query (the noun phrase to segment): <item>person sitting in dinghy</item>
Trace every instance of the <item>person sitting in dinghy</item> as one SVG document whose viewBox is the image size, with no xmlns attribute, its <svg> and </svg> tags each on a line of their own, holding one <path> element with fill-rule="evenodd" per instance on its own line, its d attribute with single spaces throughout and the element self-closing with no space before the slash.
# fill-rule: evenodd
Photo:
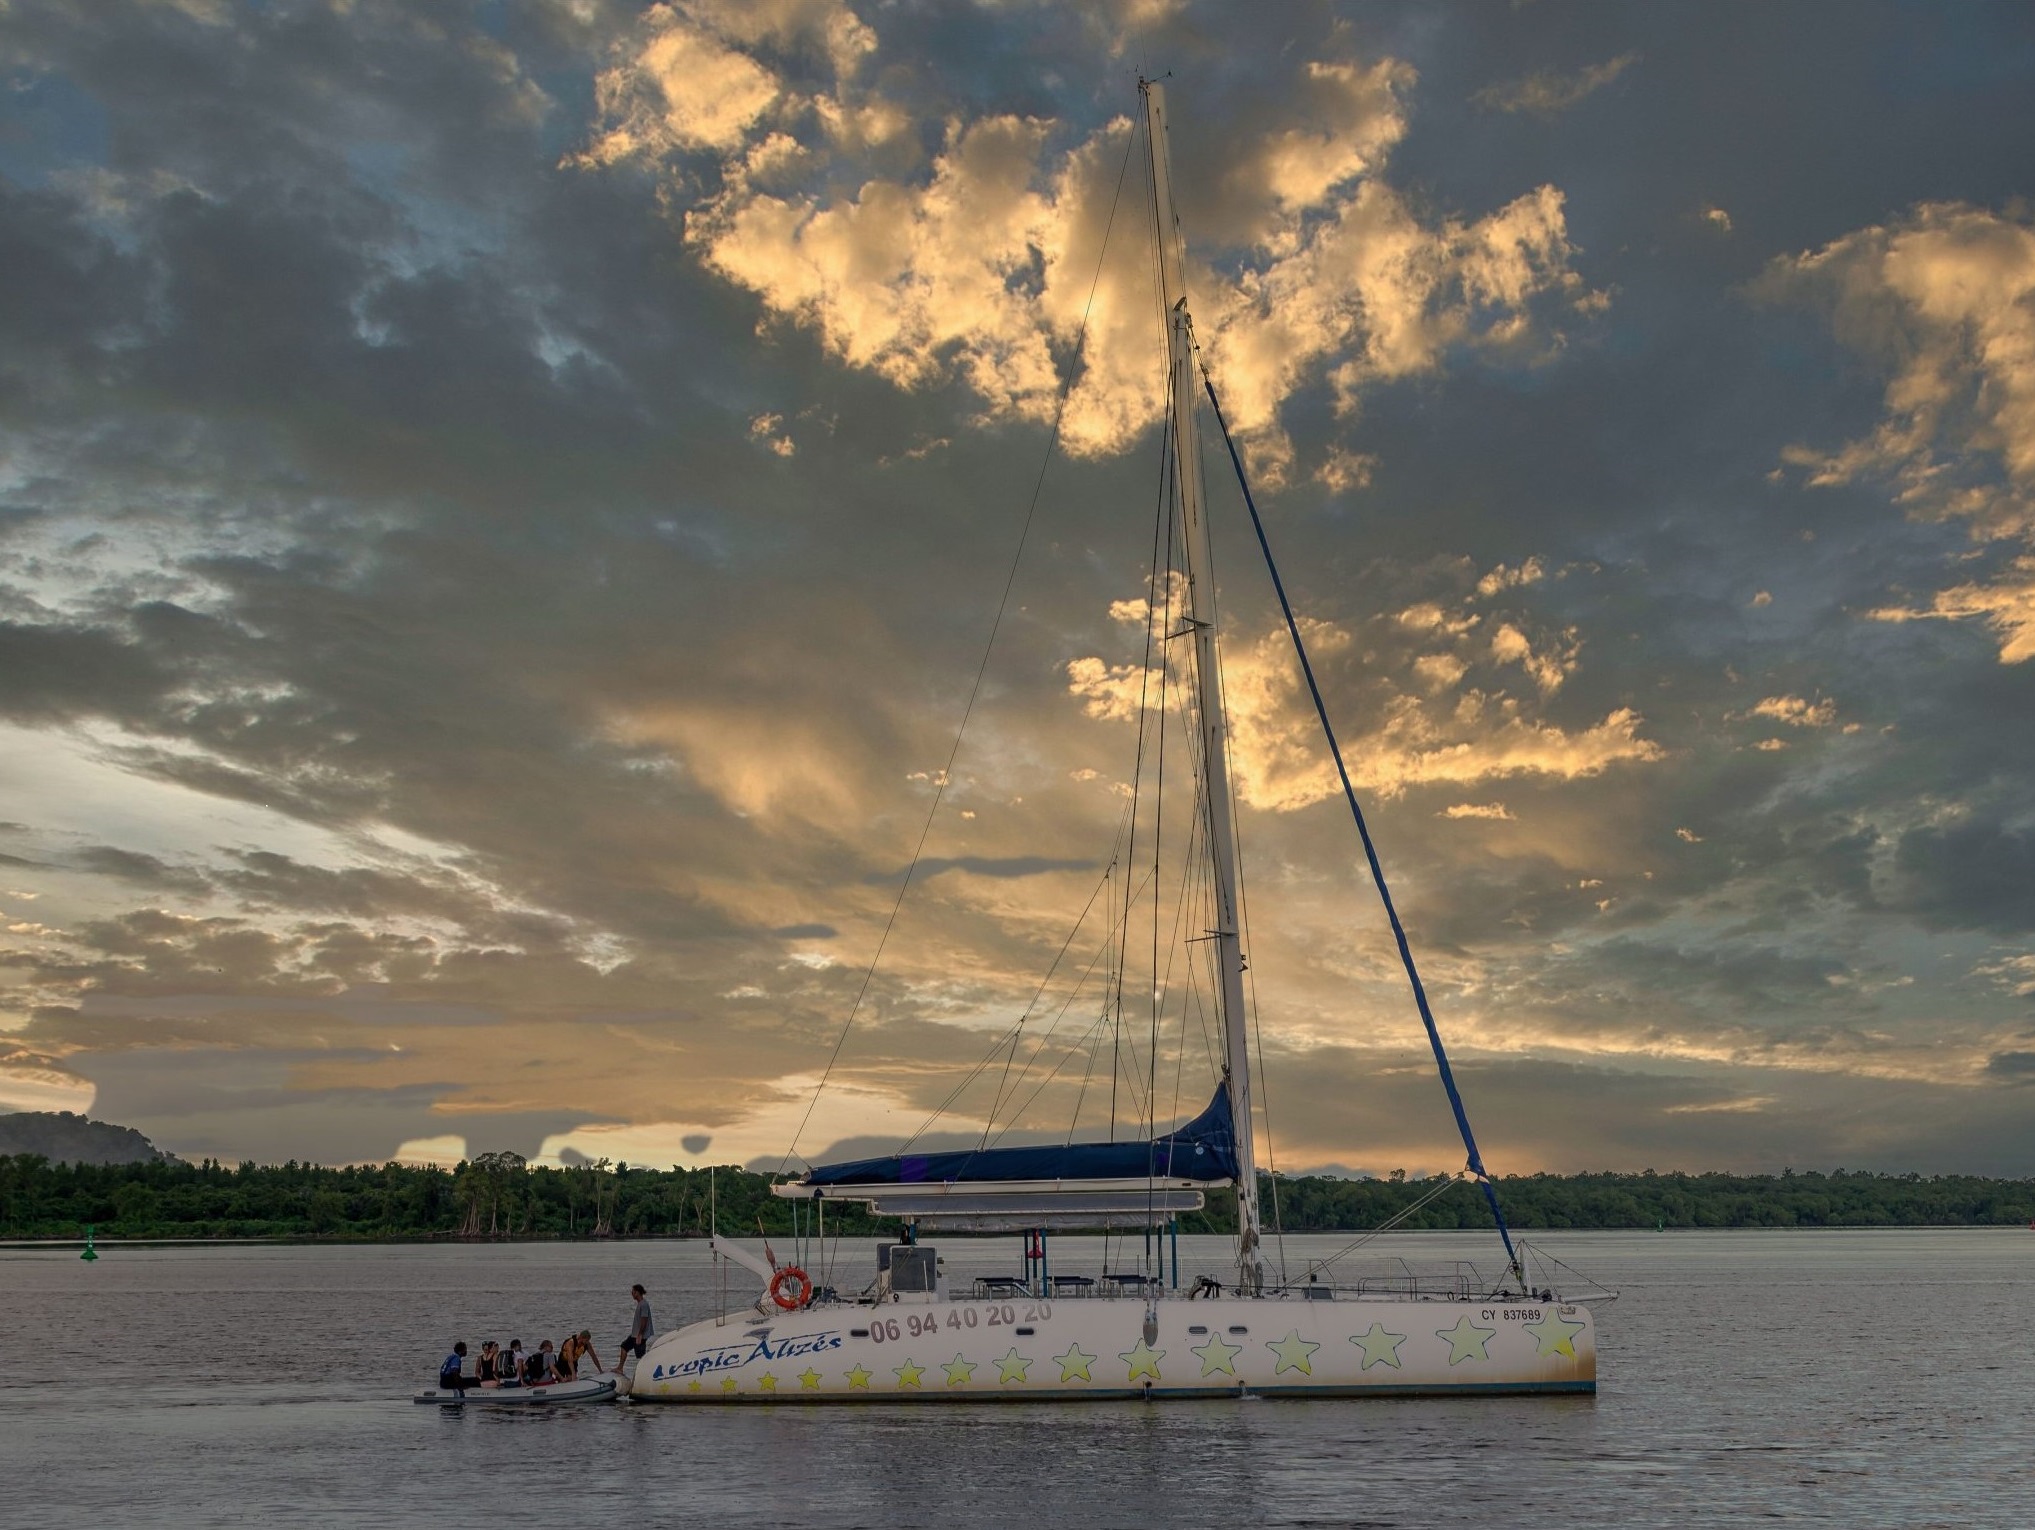
<svg viewBox="0 0 2035 1530">
<path fill-rule="evenodd" d="M 447 1355 L 441 1365 L 438 1381 L 439 1390 L 457 1392 L 463 1397 L 464 1391 L 475 1383 L 464 1375 L 463 1368 L 468 1351 L 467 1346 L 462 1340 L 454 1344 L 452 1352 Z"/>
<path fill-rule="evenodd" d="M 524 1366 L 523 1379 L 526 1385 L 534 1386 L 547 1385 L 559 1379 L 556 1371 L 553 1341 L 544 1340 L 537 1351 L 531 1353 Z"/>
<path fill-rule="evenodd" d="M 501 1383 L 501 1371 L 500 1348 L 497 1341 L 485 1341 L 476 1363 L 476 1383 L 483 1388 L 497 1388 Z"/>
<path fill-rule="evenodd" d="M 604 1368 L 592 1346 L 590 1330 L 581 1330 L 578 1334 L 569 1335 L 560 1346 L 556 1360 L 556 1368 L 560 1379 L 566 1381 L 576 1380 L 578 1364 L 583 1359 L 591 1359 L 598 1371 L 604 1372 Z"/>
<path fill-rule="evenodd" d="M 520 1339 L 512 1340 L 508 1350 L 502 1354 L 498 1361 L 498 1375 L 503 1386 L 515 1387 L 522 1385 L 522 1373 L 526 1358 Z"/>
</svg>

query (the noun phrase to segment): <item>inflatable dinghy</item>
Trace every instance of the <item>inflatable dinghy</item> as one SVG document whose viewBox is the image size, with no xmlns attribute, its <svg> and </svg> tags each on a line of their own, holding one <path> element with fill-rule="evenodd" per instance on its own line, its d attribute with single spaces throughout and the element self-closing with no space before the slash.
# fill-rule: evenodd
<svg viewBox="0 0 2035 1530">
<path fill-rule="evenodd" d="M 569 1381 L 530 1386 L 490 1387 L 471 1386 L 464 1390 L 432 1388 L 416 1393 L 415 1403 L 449 1406 L 475 1404 L 528 1407 L 612 1401 L 617 1394 L 616 1379 L 611 1373 Z"/>
</svg>

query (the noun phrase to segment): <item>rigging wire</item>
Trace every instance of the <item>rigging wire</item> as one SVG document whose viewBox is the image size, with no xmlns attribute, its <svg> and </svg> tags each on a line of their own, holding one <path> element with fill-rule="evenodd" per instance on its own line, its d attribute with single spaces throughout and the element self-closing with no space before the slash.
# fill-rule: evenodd
<svg viewBox="0 0 2035 1530">
<path fill-rule="evenodd" d="M 1113 994 L 1120 994 L 1122 979 L 1122 954 L 1116 940 L 1116 891 L 1112 867 L 1112 876 L 1109 886 L 1109 903 L 1106 909 L 1107 947 L 1109 965 L 1105 972 L 1099 1018 L 1104 1019 L 1108 1016 Z M 1093 1077 L 1096 1053 L 1092 1046 L 1087 1055 L 1087 1063 L 1070 1117 L 1065 1143 L 1071 1146 L 1076 1132 L 1088 1089 Z"/>
<path fill-rule="evenodd" d="M 1157 741 L 1154 774 L 1152 829 L 1152 918 L 1149 998 L 1152 1055 L 1148 1061 L 1155 1068 L 1159 1016 L 1163 997 L 1158 981 L 1159 961 L 1164 823 L 1168 692 L 1173 671 L 1166 645 L 1169 641 L 1175 589 L 1175 540 L 1180 521 L 1178 511 L 1181 487 L 1177 472 L 1171 477 L 1171 492 L 1165 502 L 1165 561 L 1162 641 L 1158 668 Z M 1149 1083 L 1145 1091 L 1147 1139 L 1153 1134 L 1153 1088 Z"/>
<path fill-rule="evenodd" d="M 1014 1053 L 1019 1033 L 1036 1010 L 1040 999 L 1092 909 L 1096 898 L 1113 875 L 1115 862 L 1113 857 L 1111 866 L 1090 896 L 1081 913 L 1024 1012 L 1008 1029 L 1000 1033 L 985 1054 L 957 1084 L 935 1109 L 897 1150 L 900 1155 L 918 1141 L 972 1083 L 981 1076 L 1000 1052 Z M 1088 968 L 1060 1012 L 1062 1015 L 1079 993 L 1096 962 L 1092 959 Z M 1003 1095 L 1003 1085 L 1000 1081 L 997 1098 L 999 1105 Z M 1005 1075 L 1007 1080 L 1009 1068 L 1006 1062 Z M 993 1104 L 992 1121 L 996 1108 Z"/>
<path fill-rule="evenodd" d="M 1071 364 L 1055 405 L 1051 427 L 1017 542 L 976 675 L 969 692 L 946 766 L 937 777 L 934 795 L 905 874 L 851 1008 L 778 1170 L 780 1177 L 786 1172 L 862 1007 L 908 893 L 943 798 L 984 681 L 1037 512 L 1045 478 L 1059 441 L 1067 403 L 1081 372 Z M 1090 287 L 1073 348 L 1074 360 L 1081 357 L 1123 186 L 1137 138 L 1135 129 L 1127 135 L 1126 148 Z"/>
<path fill-rule="evenodd" d="M 1174 556 L 1188 528 L 1181 514 L 1183 487 L 1177 471 L 1172 476 L 1172 492 L 1164 503 L 1166 556 L 1164 622 L 1159 665 L 1158 747 L 1155 770 L 1153 822 L 1153 897 L 1151 945 L 1150 1030 L 1145 1098 L 1148 1141 L 1156 1136 L 1157 1072 L 1161 1015 L 1170 990 L 1170 971 L 1183 916 L 1193 884 L 1193 850 L 1199 814 L 1189 814 L 1185 864 L 1180 879 L 1174 926 L 1175 942 L 1168 944 L 1166 984 L 1160 982 L 1161 869 L 1163 856 L 1164 802 L 1168 692 L 1172 676 L 1170 648 L 1176 588 Z M 1157 1194 L 1155 1159 L 1147 1154 L 1147 1223 L 1149 1227 Z M 1192 763 L 1195 733 L 1188 721 L 1188 688 L 1179 687 L 1180 707 Z M 1145 1241 L 1145 1271 L 1149 1274 L 1150 1238 Z M 1155 234 L 1164 237 L 1158 228 L 1156 193 L 1153 200 Z M 1162 332 L 1165 322 L 1163 296 L 1160 303 Z M 1170 390 L 1170 340 L 1168 336 Z"/>
<path fill-rule="evenodd" d="M 991 1143 L 992 1148 L 1012 1129 L 1012 1123 L 1052 1084 L 1059 1074 L 1076 1056 L 1083 1055 L 1084 1045 L 1098 1038 L 1107 1016 L 1100 1016 L 1074 1041 L 1050 1073 L 1037 1084 L 1003 1129 Z"/>
<path fill-rule="evenodd" d="M 1237 916 L 1242 975 L 1250 994 L 1246 1014 L 1237 1018 L 1258 1058 L 1253 1093 L 1254 1114 L 1264 1120 L 1265 1170 L 1270 1189 L 1273 1234 L 1277 1243 L 1282 1283 L 1287 1273 L 1269 1084 L 1264 1055 L 1263 1028 L 1254 972 L 1246 955 L 1250 948 L 1248 907 L 1241 814 L 1236 797 L 1236 773 L 1232 731 L 1226 726 L 1219 733 L 1230 800 L 1231 846 L 1236 859 Z M 1214 574 L 1215 544 L 1212 534 L 1207 538 L 1209 605 L 1215 653 L 1215 688 L 1225 724 L 1229 714 L 1225 673 L 1221 655 L 1222 643 L 1219 582 Z M 1192 742 L 1202 797 L 1197 802 L 1198 814 L 1206 814 L 1207 768 L 1205 730 L 1183 720 Z M 1217 954 L 1211 949 L 1209 977 L 1214 994 L 1222 990 Z M 1212 887 L 1210 927 L 1216 923 Z M 1252 1131 L 1254 1122 L 1239 1123 L 1239 1130 Z M 1206 443 L 1197 438 L 1197 452 L 1205 451 Z M 1230 438 L 1217 410 L 1226 443 Z M 1199 366 L 1199 344 L 1194 347 Z M 1206 366 L 1200 366 L 1206 384 Z"/>
<path fill-rule="evenodd" d="M 1106 945 L 1090 962 L 1073 990 L 1057 1012 L 1053 1021 L 1020 1071 L 1017 1083 L 1012 1085 L 1011 1094 L 1015 1095 L 1016 1089 L 1029 1075 L 1032 1068 L 1043 1054 L 1074 1002 L 1086 987 L 1087 981 L 1107 950 Z M 1011 1130 L 1040 1091 L 1036 1089 L 1026 1098 L 1025 1105 L 1013 1113 L 992 1139 L 985 1130 L 984 1147 L 1000 1140 Z M 1071 1050 L 1063 1061 L 1070 1061 L 1074 1054 Z"/>
<path fill-rule="evenodd" d="M 1183 938 L 1190 906 L 1202 908 L 1196 900 L 1212 897 L 1206 862 L 1198 855 L 1206 830 L 1206 815 L 1200 809 L 1202 794 L 1197 782 L 1196 810 L 1188 815 L 1188 839 L 1182 851 L 1182 864 L 1165 967 L 1157 983 L 1162 1014 L 1173 992 L 1173 971 L 1175 960 L 1194 943 Z M 1186 1028 L 1190 1008 L 1199 1023 L 1211 1077 L 1220 1082 L 1222 1074 L 1208 1026 L 1208 1010 L 1203 1006 L 1194 962 L 1190 960 L 1183 965 L 1182 1022 L 1182 1045 L 1177 1056 L 1173 1114 L 1177 1120 L 1181 1069 L 1184 1064 Z M 1181 686 L 1182 729 L 1192 734 L 1191 719 L 1185 716 L 1186 688 Z M 1211 964 L 1210 983 L 1220 984 Z"/>
<path fill-rule="evenodd" d="M 1100 964 L 1110 948 L 1106 942 L 1091 959 L 1023 1066 L 1018 1069 L 1008 1097 L 1014 1097 L 1017 1089 L 1025 1081 L 1075 1002 L 1086 988 L 1096 966 Z M 971 1071 L 950 1093 L 942 1104 L 897 1152 L 901 1154 L 928 1129 L 968 1085 L 983 1073 L 1012 1037 L 1015 1027 L 1001 1034 Z M 1043 1082 L 1009 1115 L 1004 1124 L 982 1145 L 993 1148 L 1015 1126 L 1044 1087 Z M 1106 1012 L 1073 1044 L 1074 1048 L 1062 1062 L 1062 1067 L 1108 1018 Z M 1058 1067 L 1045 1083 L 1059 1072 Z"/>
<path fill-rule="evenodd" d="M 1249 993 L 1247 1029 L 1258 1059 L 1253 1097 L 1263 1121 L 1267 1179 L 1270 1189 L 1273 1231 L 1279 1259 L 1281 1283 L 1288 1279 L 1279 1176 L 1276 1165 L 1274 1120 L 1264 1048 L 1264 1028 L 1253 968 L 1246 957 L 1243 974 Z M 1250 926 L 1242 817 L 1234 799 L 1236 774 L 1232 733 L 1225 727 L 1221 738 L 1225 759 L 1231 768 L 1225 773 L 1232 793 L 1231 815 L 1233 848 L 1236 858 L 1239 933 L 1243 951 L 1250 951 Z M 1225 673 L 1220 660 L 1221 631 L 1219 620 L 1215 634 L 1218 655 L 1216 683 L 1225 718 L 1229 713 Z M 1219 593 L 1211 577 L 1211 611 L 1219 613 Z M 1210 538 L 1210 560 L 1213 565 L 1214 547 Z"/>
<path fill-rule="evenodd" d="M 1203 370 L 1204 387 L 1221 430 L 1297 656 L 1366 855 L 1447 1095 L 1466 1149 L 1468 1170 L 1481 1186 L 1505 1248 L 1512 1271 L 1523 1285 L 1526 1276 L 1493 1184 L 1482 1161 L 1412 950 L 1383 874 L 1382 866 L 1352 783 L 1324 701 L 1237 452 L 1210 378 Z"/>
<path fill-rule="evenodd" d="M 984 1054 L 941 1103 L 897 1150 L 900 1154 L 909 1149 L 952 1105 L 961 1093 L 981 1075 L 1005 1046 L 1011 1034 L 1011 1029 L 998 1033 Z"/>
<path fill-rule="evenodd" d="M 1108 996 L 1105 992 L 1103 1005 L 1097 1021 L 1081 1039 L 1085 1042 L 1090 1042 L 1086 1055 L 1087 1063 L 1070 1118 L 1064 1145 L 1071 1146 L 1078 1127 L 1081 1112 L 1089 1086 L 1093 1078 L 1097 1049 L 1092 1043 L 1092 1039 L 1106 1020 L 1109 1012 Z"/>
<path fill-rule="evenodd" d="M 1153 520 L 1153 548 L 1149 564 L 1144 630 L 1144 649 L 1140 673 L 1139 727 L 1133 767 L 1129 838 L 1126 853 L 1126 867 L 1136 867 L 1136 832 L 1143 779 L 1155 621 L 1163 624 L 1166 618 L 1159 614 L 1159 559 L 1161 530 L 1170 524 L 1168 506 L 1173 487 L 1172 421 L 1169 414 L 1163 422 L 1160 444 L 1160 475 Z M 1116 1028 L 1113 1034 L 1111 1102 L 1109 1140 L 1115 1141 L 1117 1086 L 1121 1061 L 1122 983 L 1128 964 L 1130 921 L 1134 901 L 1127 893 L 1122 912 L 1121 948 L 1116 987 Z M 1166 610 L 1170 613 L 1171 587 L 1169 574 L 1165 589 Z M 1159 715 L 1159 727 L 1164 730 L 1163 708 Z M 1160 646 L 1161 664 L 1165 662 L 1163 641 Z M 1159 888 L 1154 884 L 1155 910 Z"/>
<path fill-rule="evenodd" d="M 958 1098 L 1013 1042 L 1017 1031 L 1034 1012 L 1028 1008 L 1025 1016 L 1004 1031 L 1000 1032 L 978 1061 L 904 1143 L 897 1148 L 892 1156 L 904 1153 L 950 1108 Z M 1086 988 L 1096 966 L 1101 963 L 1110 948 L 1106 942 L 1091 959 L 1067 997 L 1061 1004 L 1051 1024 L 1023 1066 L 1018 1069 L 1016 1079 L 1011 1085 L 1010 1096 L 1014 1096 L 1017 1089 L 1025 1080 L 1076 1000 Z M 1040 1092 L 1035 1089 L 985 1145 L 993 1147 L 1015 1124 Z M 1084 1039 L 1095 1034 L 1108 1017 L 1106 1010 L 1089 1030 L 1083 1033 Z"/>
<path fill-rule="evenodd" d="M 1153 888 L 1150 972 L 1153 980 L 1148 988 L 1152 1055 L 1149 1060 L 1155 1067 L 1159 1015 L 1163 998 L 1158 984 L 1164 823 L 1166 759 L 1166 723 L 1168 690 L 1171 678 L 1170 656 L 1161 650 L 1157 708 L 1158 719 L 1153 798 L 1152 865 Z M 1172 531 L 1177 522 L 1179 485 L 1176 474 L 1173 499 L 1168 503 L 1168 537 L 1165 586 L 1167 592 L 1166 611 L 1169 623 L 1172 609 L 1173 565 Z M 1151 1134 L 1152 1089 L 1147 1087 L 1147 1137 Z"/>
<path fill-rule="evenodd" d="M 1309 1262 L 1304 1273 L 1309 1277 L 1327 1270 L 1336 1263 L 1375 1238 L 1394 1229 L 1438 1198 L 1467 1176 L 1459 1170 L 1441 1177 L 1442 1184 L 1402 1209 L 1340 1250 Z"/>
<path fill-rule="evenodd" d="M 997 1114 L 1006 1096 L 1006 1088 L 1023 1026 L 1030 1017 L 1079 933 L 1095 903 L 1096 899 L 1113 880 L 1116 863 L 1114 853 L 1102 879 L 1091 893 L 1073 928 L 1066 938 L 1034 995 L 1033 999 L 1012 1029 L 1010 1045 L 1006 1056 L 1004 1069 L 984 1123 L 982 1143 L 986 1145 Z M 1063 1015 L 1079 992 L 1081 984 L 1077 988 L 1060 1011 Z M 1108 951 L 1107 939 L 1098 959 Z M 1092 972 L 1096 961 L 1090 961 L 1088 972 Z M 1084 973 L 1083 984 L 1088 973 Z"/>
<path fill-rule="evenodd" d="M 1183 997 L 1180 1013 L 1179 1041 L 1176 1049 L 1171 1113 L 1174 1120 L 1179 1118 L 1181 1093 L 1184 1081 L 1184 1064 L 1188 1049 L 1190 1009 L 1201 1019 L 1204 1039 L 1207 1033 L 1206 1020 L 1201 1008 L 1198 989 L 1190 984 L 1188 991 Z M 1173 953 L 1169 950 L 1168 964 L 1170 969 Z"/>
</svg>

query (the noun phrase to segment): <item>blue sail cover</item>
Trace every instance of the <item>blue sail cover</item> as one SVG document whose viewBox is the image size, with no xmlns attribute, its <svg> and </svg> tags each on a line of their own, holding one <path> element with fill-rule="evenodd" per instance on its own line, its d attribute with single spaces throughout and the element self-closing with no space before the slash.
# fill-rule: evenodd
<svg viewBox="0 0 2035 1530">
<path fill-rule="evenodd" d="M 802 1181 L 812 1187 L 872 1185 L 1109 1180 L 1148 1178 L 1221 1182 L 1235 1179 L 1237 1164 L 1232 1114 L 1226 1088 L 1219 1087 L 1209 1106 L 1198 1116 L 1170 1134 L 1147 1142 L 1087 1143 L 894 1155 L 816 1167 Z"/>
</svg>

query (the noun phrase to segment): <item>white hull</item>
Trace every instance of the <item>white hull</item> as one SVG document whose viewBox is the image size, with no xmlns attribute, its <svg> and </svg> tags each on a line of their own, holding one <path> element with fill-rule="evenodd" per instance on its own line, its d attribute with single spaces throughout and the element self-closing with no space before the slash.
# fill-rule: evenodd
<svg viewBox="0 0 2035 1530">
<path fill-rule="evenodd" d="M 1146 1303 L 1138 1299 L 994 1300 L 972 1297 L 822 1307 L 764 1317 L 751 1312 L 692 1325 L 657 1338 L 637 1368 L 628 1393 L 634 1400 L 704 1404 L 1152 1397 L 1321 1396 L 1488 1393 L 1594 1393 L 1594 1329 L 1588 1308 L 1553 1302 L 1215 1297 L 1195 1301 L 1173 1294 L 1155 1304 L 1157 1336 L 1145 1342 Z"/>
</svg>

